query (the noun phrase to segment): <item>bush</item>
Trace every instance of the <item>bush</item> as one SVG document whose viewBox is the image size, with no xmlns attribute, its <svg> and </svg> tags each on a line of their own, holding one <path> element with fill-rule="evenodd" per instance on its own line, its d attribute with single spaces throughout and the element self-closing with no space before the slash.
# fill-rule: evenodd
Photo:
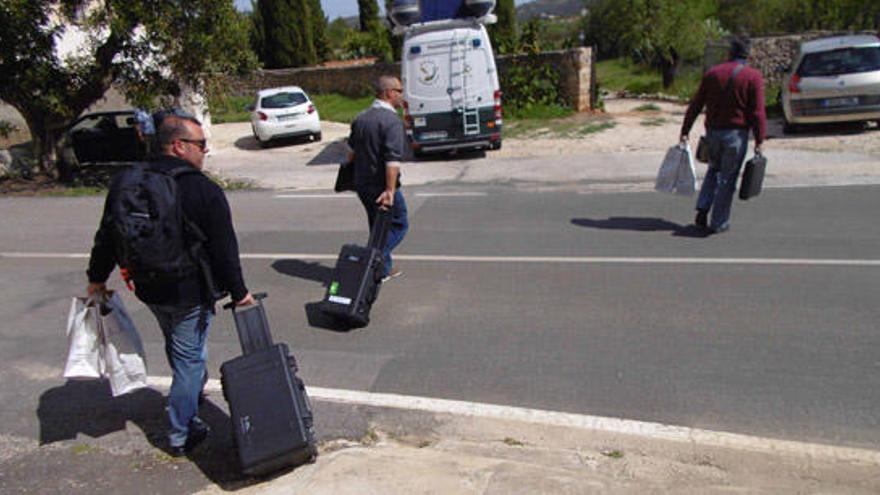
<svg viewBox="0 0 880 495">
<path fill-rule="evenodd" d="M 368 32 L 351 31 L 346 36 L 343 53 L 339 54 L 339 58 L 343 60 L 363 58 L 372 56 L 377 58 L 382 62 L 390 62 L 393 60 L 392 51 L 389 39 L 384 31 Z"/>
<path fill-rule="evenodd" d="M 558 71 L 547 64 L 537 65 L 534 59 L 528 58 L 514 63 L 505 73 L 503 86 L 505 106 L 512 114 L 533 107 L 567 107 L 559 94 L 560 76 Z"/>
</svg>

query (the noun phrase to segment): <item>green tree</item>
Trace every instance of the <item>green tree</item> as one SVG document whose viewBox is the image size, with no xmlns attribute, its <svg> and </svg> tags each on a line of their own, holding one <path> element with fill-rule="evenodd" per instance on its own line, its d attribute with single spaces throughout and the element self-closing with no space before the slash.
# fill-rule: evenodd
<svg viewBox="0 0 880 495">
<path fill-rule="evenodd" d="M 117 83 L 133 102 L 144 104 L 154 95 L 177 91 L 182 84 L 201 89 L 205 73 L 229 73 L 253 67 L 256 62 L 247 47 L 247 26 L 243 17 L 237 14 L 231 0 L 194 0 L 174 2 L 111 0 L 96 3 L 85 0 L 5 0 L 0 3 L 0 100 L 16 108 L 24 118 L 31 134 L 34 154 L 43 171 L 57 170 L 62 178 L 66 178 L 66 171 L 57 159 L 60 139 L 68 125 L 87 108 L 103 97 L 112 84 Z M 88 41 L 80 52 L 62 58 L 56 46 L 62 34 L 77 30 L 88 35 Z"/>
<path fill-rule="evenodd" d="M 312 17 L 310 5 L 311 0 L 258 0 L 254 6 L 254 22 L 255 30 L 260 32 L 253 38 L 259 42 L 256 46 L 257 53 L 264 66 L 270 69 L 314 65 L 318 58 L 313 36 Z"/>
<path fill-rule="evenodd" d="M 598 41 L 600 53 L 625 54 L 637 62 L 657 67 L 661 72 L 665 89 L 671 86 L 683 60 L 697 58 L 702 54 L 711 24 L 708 20 L 714 17 L 717 7 L 715 0 L 602 0 L 589 14 L 587 35 L 591 41 Z"/>
<path fill-rule="evenodd" d="M 321 5 L 320 0 L 309 0 L 309 5 L 311 20 L 312 41 L 315 48 L 317 59 L 320 61 L 326 60 L 330 52 L 328 44 L 327 33 L 328 23 Z"/>
<path fill-rule="evenodd" d="M 814 30 L 876 30 L 880 25 L 880 3 L 875 0 L 718 0 L 718 18 L 722 25 L 732 32 L 762 35 L 787 32 L 792 33 Z"/>
<path fill-rule="evenodd" d="M 326 33 L 328 42 L 328 48 L 331 57 L 340 57 L 344 49 L 346 41 L 350 33 L 354 31 L 350 25 L 341 17 L 337 17 L 336 19 L 329 23 Z"/>
<path fill-rule="evenodd" d="M 387 29 L 389 42 L 391 49 L 393 60 L 400 60 L 403 42 L 402 35 L 395 35 L 392 29 Z M 390 13 L 392 8 L 393 0 L 385 0 L 385 10 L 386 14 Z"/>
<path fill-rule="evenodd" d="M 496 52 L 502 54 L 511 53 L 516 51 L 518 37 L 517 32 L 516 16 L 514 0 L 498 0 L 494 12 L 497 18 L 497 22 L 489 26 L 489 34 Z"/>
<path fill-rule="evenodd" d="M 375 33 L 380 32 L 383 30 L 379 16 L 379 8 L 376 0 L 358 0 L 359 16 L 359 26 L 361 32 L 368 32 Z"/>
</svg>

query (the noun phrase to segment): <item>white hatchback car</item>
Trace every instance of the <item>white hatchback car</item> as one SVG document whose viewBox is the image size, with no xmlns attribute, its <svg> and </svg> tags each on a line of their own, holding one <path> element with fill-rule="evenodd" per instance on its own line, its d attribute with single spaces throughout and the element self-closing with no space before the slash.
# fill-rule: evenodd
<svg viewBox="0 0 880 495">
<path fill-rule="evenodd" d="M 784 132 L 792 132 L 807 124 L 880 120 L 880 38 L 872 35 L 850 35 L 820 39 L 803 43 L 792 69 L 786 76 L 782 90 L 782 103 L 784 114 Z"/>
<path fill-rule="evenodd" d="M 282 87 L 260 90 L 253 105 L 249 105 L 253 133 L 260 146 L 267 146 L 271 140 L 308 136 L 314 141 L 320 141 L 322 137 L 320 120 L 318 111 L 305 92 L 297 86 Z"/>
</svg>

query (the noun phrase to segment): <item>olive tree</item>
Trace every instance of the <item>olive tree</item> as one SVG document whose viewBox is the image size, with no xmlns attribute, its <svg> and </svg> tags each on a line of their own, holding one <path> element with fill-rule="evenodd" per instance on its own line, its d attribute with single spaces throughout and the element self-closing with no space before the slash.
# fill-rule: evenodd
<svg viewBox="0 0 880 495">
<path fill-rule="evenodd" d="M 62 163 L 57 160 L 59 144 L 65 130 L 78 115 L 105 95 L 115 83 L 132 102 L 145 103 L 160 94 L 175 94 L 183 85 L 200 89 L 205 74 L 234 72 L 255 67 L 255 59 L 248 47 L 247 26 L 242 16 L 235 11 L 231 0 L 4 0 L 0 4 L 0 100 L 16 108 L 24 118 L 31 134 L 34 155 L 43 171 L 57 170 L 62 179 L 66 174 Z M 59 44 L 66 37 L 78 37 L 80 41 L 74 50 L 62 51 Z"/>
</svg>

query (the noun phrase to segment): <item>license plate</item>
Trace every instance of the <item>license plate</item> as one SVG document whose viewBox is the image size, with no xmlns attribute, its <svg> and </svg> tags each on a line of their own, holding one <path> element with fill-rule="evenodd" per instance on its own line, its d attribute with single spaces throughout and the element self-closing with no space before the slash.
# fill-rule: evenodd
<svg viewBox="0 0 880 495">
<path fill-rule="evenodd" d="M 286 114 L 280 115 L 276 118 L 280 121 L 283 121 L 290 120 L 298 118 L 301 114 L 302 113 L 295 113 L 291 114 Z"/>
<path fill-rule="evenodd" d="M 824 107 L 832 107 L 853 106 L 858 105 L 858 97 L 844 97 L 842 98 L 832 98 L 824 100 Z"/>
<path fill-rule="evenodd" d="M 442 139 L 447 137 L 448 135 L 447 131 L 433 131 L 429 132 L 425 132 L 420 134 L 421 139 L 431 140 L 432 139 Z"/>
<path fill-rule="evenodd" d="M 426 126 L 426 118 L 424 117 L 415 117 L 413 121 L 414 126 L 417 127 L 422 127 Z"/>
</svg>

